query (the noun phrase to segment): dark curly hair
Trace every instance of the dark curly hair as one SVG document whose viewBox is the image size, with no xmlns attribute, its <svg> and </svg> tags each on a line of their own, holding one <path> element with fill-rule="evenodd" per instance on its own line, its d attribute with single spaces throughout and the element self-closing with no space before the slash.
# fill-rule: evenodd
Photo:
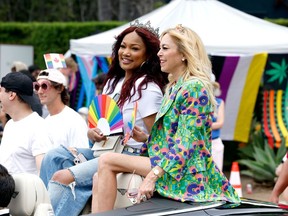
<svg viewBox="0 0 288 216">
<path fill-rule="evenodd" d="M 10 201 L 15 190 L 15 182 L 13 178 L 8 172 L 8 171 L 5 167 L 0 164 L 0 207 L 7 207 L 10 202 Z"/>
<path fill-rule="evenodd" d="M 157 55 L 160 47 L 160 42 L 158 38 L 152 33 L 148 29 L 132 26 L 126 29 L 116 37 L 116 41 L 113 46 L 112 55 L 112 62 L 106 77 L 105 84 L 108 82 L 108 94 L 112 94 L 119 80 L 125 76 L 125 71 L 120 67 L 118 55 L 118 51 L 121 45 L 123 38 L 128 34 L 132 32 L 136 32 L 142 39 L 146 47 L 146 51 L 148 58 L 145 63 L 137 68 L 135 73 L 132 73 L 132 77 L 130 78 L 123 84 L 120 96 L 118 102 L 118 104 L 121 108 L 125 102 L 130 99 L 137 91 L 139 95 L 139 99 L 143 96 L 141 91 L 147 88 L 147 83 L 151 82 L 155 82 L 161 89 L 163 91 L 165 86 L 168 82 L 168 74 L 161 72 L 160 61 Z M 146 75 L 144 79 L 139 86 L 138 89 L 135 89 L 135 83 L 137 79 L 144 75 Z M 131 96 L 131 91 L 133 88 L 133 93 Z"/>
</svg>

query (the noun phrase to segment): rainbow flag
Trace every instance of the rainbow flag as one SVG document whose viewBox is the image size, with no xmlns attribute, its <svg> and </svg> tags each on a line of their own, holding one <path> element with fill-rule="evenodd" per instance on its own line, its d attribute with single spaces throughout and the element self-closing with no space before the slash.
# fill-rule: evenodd
<svg viewBox="0 0 288 216">
<path fill-rule="evenodd" d="M 253 55 L 237 55 L 225 56 L 215 55 L 211 56 L 211 59 L 213 67 L 213 72 L 216 77 L 216 81 L 220 82 L 222 95 L 220 96 L 225 102 L 225 118 L 224 125 L 221 130 L 221 138 L 224 140 L 231 140 L 243 142 L 248 142 L 249 134 L 255 104 L 262 76 L 266 64 L 268 53 L 261 53 Z"/>
<path fill-rule="evenodd" d="M 138 102 L 137 100 L 134 104 L 134 107 L 132 112 L 131 121 L 128 122 L 128 126 L 131 131 L 133 130 L 136 122 L 136 116 L 138 108 Z"/>
<path fill-rule="evenodd" d="M 127 132 L 126 133 L 124 138 L 123 143 L 126 144 L 128 140 L 129 140 L 132 135 L 132 131 L 134 128 L 136 122 L 136 118 L 138 107 L 138 102 L 137 100 L 134 104 L 134 106 L 131 117 L 131 121 L 128 122 Z"/>
<path fill-rule="evenodd" d="M 53 69 L 64 68 L 68 67 L 66 65 L 65 59 L 63 55 L 64 54 L 51 53 L 49 54 L 44 54 L 44 58 L 47 69 Z"/>
<path fill-rule="evenodd" d="M 77 61 L 81 76 L 83 87 L 84 92 L 86 97 L 85 106 L 88 107 L 95 96 L 96 88 L 92 80 L 96 75 L 97 73 L 98 64 L 96 58 L 93 56 L 75 56 L 77 57 Z M 78 100 L 84 101 L 84 97 L 83 97 Z"/>
</svg>

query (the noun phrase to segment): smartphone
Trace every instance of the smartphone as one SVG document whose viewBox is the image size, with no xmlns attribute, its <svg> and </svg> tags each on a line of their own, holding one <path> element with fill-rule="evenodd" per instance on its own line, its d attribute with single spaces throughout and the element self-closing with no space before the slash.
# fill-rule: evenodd
<svg viewBox="0 0 288 216">
<path fill-rule="evenodd" d="M 76 165 L 82 163 L 86 161 L 87 161 L 87 160 L 83 154 L 81 153 L 79 153 L 74 159 L 75 166 Z"/>
</svg>

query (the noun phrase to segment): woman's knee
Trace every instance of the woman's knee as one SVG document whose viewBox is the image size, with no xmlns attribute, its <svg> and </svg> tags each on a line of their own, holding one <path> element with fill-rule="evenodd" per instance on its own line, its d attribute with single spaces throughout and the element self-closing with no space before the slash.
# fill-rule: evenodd
<svg viewBox="0 0 288 216">
<path fill-rule="evenodd" d="M 53 175 L 51 180 L 54 181 L 58 182 L 62 184 L 68 185 L 74 181 L 74 178 L 71 172 L 67 169 L 63 169 L 63 170 L 56 171 Z"/>
<path fill-rule="evenodd" d="M 115 154 L 117 153 L 108 152 L 103 154 L 99 157 L 98 166 L 98 170 L 103 169 L 107 169 L 107 167 L 109 167 L 113 166 L 113 163 L 115 163 Z"/>
</svg>

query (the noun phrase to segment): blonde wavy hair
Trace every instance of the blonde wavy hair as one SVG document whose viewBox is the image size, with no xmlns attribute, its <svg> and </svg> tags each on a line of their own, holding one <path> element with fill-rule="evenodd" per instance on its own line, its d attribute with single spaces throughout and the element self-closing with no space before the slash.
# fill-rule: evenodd
<svg viewBox="0 0 288 216">
<path fill-rule="evenodd" d="M 216 102 L 213 89 L 213 85 L 211 81 L 212 65 L 210 60 L 207 54 L 203 43 L 199 36 L 194 31 L 187 27 L 183 27 L 183 26 L 179 24 L 174 28 L 170 28 L 166 30 L 160 35 L 160 39 L 167 34 L 170 36 L 177 46 L 180 53 L 184 55 L 186 68 L 182 76 L 184 81 L 191 79 L 197 79 L 201 81 L 204 85 L 208 93 L 211 102 L 214 108 L 216 107 Z M 169 74 L 169 82 L 167 85 L 167 90 L 172 86 L 174 82 L 173 75 Z"/>
</svg>

